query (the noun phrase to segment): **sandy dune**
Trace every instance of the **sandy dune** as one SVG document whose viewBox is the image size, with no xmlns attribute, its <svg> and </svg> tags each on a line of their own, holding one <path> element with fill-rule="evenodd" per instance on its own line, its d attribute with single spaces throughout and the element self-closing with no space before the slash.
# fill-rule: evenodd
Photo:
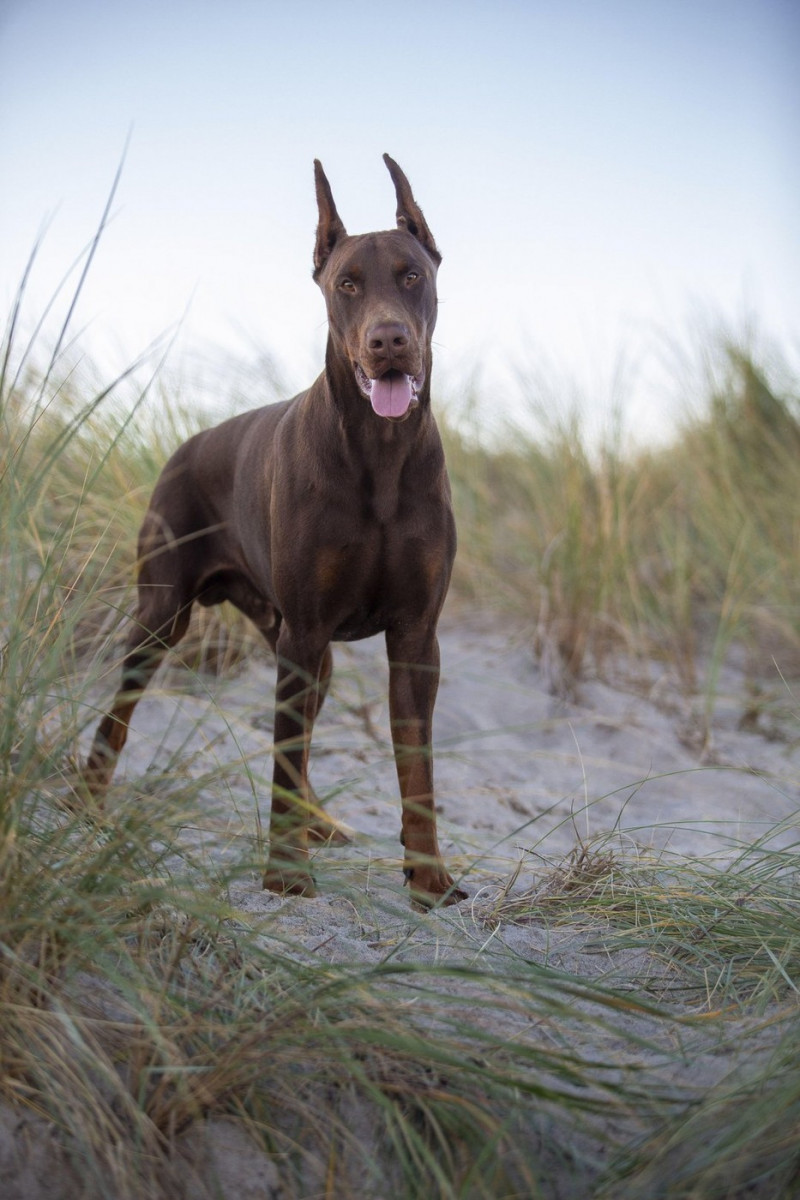
<svg viewBox="0 0 800 1200">
<path fill-rule="evenodd" d="M 287 940 L 296 956 L 317 962 L 474 962 L 498 976 L 520 959 L 621 988 L 652 978 L 655 994 L 665 967 L 640 950 L 611 951 L 591 923 L 562 925 L 544 916 L 521 924 L 493 918 L 498 896 L 518 869 L 512 895 L 535 889 L 576 845 L 608 833 L 614 854 L 649 861 L 672 856 L 733 857 L 764 837 L 773 845 L 795 844 L 800 806 L 800 743 L 788 722 L 742 731 L 745 683 L 734 669 L 719 680 L 708 738 L 704 721 L 708 697 L 684 697 L 663 665 L 631 673 L 622 661 L 582 684 L 577 701 L 554 700 L 534 661 L 526 636 L 491 624 L 448 618 L 441 629 L 443 671 L 435 724 L 437 784 L 442 851 L 471 894 L 460 906 L 422 916 L 411 910 L 400 873 L 399 801 L 389 740 L 383 639 L 336 648 L 334 685 L 315 732 L 311 779 L 329 811 L 352 835 L 348 847 L 316 851 L 314 868 L 320 894 L 314 899 L 283 898 L 261 890 L 255 847 L 259 819 L 267 827 L 274 667 L 266 656 L 256 656 L 229 679 L 205 680 L 170 665 L 140 704 L 116 779 L 147 787 L 147 771 L 169 769 L 178 779 L 211 775 L 200 810 L 187 819 L 183 835 L 193 849 L 233 867 L 228 898 L 245 923 L 264 926 L 264 938 Z M 271 1162 L 230 1122 L 215 1121 L 182 1139 L 187 1166 L 165 1181 L 166 1195 L 288 1198 Z M 76 1182 L 50 1127 L 0 1112 L 0 1174 L 7 1197 L 74 1197 Z M 687 1052 L 681 1067 L 672 1053 L 639 1060 L 666 1085 L 710 1087 L 736 1064 L 734 1051 L 723 1053 L 688 1029 L 668 1036 L 684 1038 Z M 570 1037 L 577 1052 L 612 1063 L 630 1061 L 632 1031 L 656 1039 L 666 1036 L 656 1021 L 620 1013 L 598 1043 L 598 1025 L 581 1021 L 582 1005 L 576 1000 Z M 498 1013 L 485 1004 L 471 1010 L 471 1018 L 514 1040 L 528 1037 L 535 1011 Z M 576 1180 L 539 1147 L 550 1196 L 576 1196 Z M 468 990 L 445 979 L 454 1006 L 472 1004 Z M 379 1198 L 353 1170 L 355 1194 Z M 310 1165 L 304 1194 L 324 1186 Z"/>
</svg>

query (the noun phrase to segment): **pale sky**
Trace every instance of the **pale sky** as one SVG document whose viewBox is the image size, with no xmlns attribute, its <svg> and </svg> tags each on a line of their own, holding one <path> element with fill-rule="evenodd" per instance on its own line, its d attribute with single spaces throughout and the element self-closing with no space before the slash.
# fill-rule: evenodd
<svg viewBox="0 0 800 1200">
<path fill-rule="evenodd" d="M 434 379 L 449 385 L 479 368 L 481 401 L 488 411 L 520 404 L 511 377 L 546 363 L 601 410 L 609 401 L 615 365 L 626 361 L 625 398 L 633 425 L 658 432 L 670 415 L 664 393 L 652 383 L 665 338 L 685 339 L 702 320 L 724 320 L 741 330 L 748 320 L 792 356 L 800 343 L 800 5 L 797 0 L 528 0 L 275 2 L 179 0 L 0 0 L 0 302 L 7 313 L 33 243 L 47 221 L 47 232 L 31 285 L 31 323 L 95 229 L 130 130 L 130 144 L 115 204 L 76 321 L 89 351 L 127 362 L 158 334 L 184 321 L 174 360 L 256 345 L 274 354 L 294 391 L 310 383 L 322 364 L 325 308 L 310 275 L 315 221 L 312 160 L 321 158 L 349 232 L 392 226 L 394 194 L 380 155 L 386 150 L 402 164 L 443 253 Z"/>
</svg>

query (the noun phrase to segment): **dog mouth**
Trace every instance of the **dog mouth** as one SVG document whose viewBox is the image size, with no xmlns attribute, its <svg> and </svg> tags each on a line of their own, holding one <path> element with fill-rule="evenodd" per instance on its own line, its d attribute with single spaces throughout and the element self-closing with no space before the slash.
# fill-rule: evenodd
<svg viewBox="0 0 800 1200">
<path fill-rule="evenodd" d="M 360 364 L 355 363 L 356 380 L 361 391 L 370 401 L 374 412 L 385 419 L 399 420 L 404 419 L 419 402 L 418 392 L 424 380 L 424 375 L 412 376 L 391 368 L 378 378 L 373 379 L 368 376 Z"/>
</svg>

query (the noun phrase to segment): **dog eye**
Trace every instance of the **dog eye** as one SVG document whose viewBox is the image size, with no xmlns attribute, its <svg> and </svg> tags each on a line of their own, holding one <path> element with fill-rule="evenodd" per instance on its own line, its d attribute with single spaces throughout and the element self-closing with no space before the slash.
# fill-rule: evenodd
<svg viewBox="0 0 800 1200">
<path fill-rule="evenodd" d="M 406 275 L 405 279 L 407 284 L 412 284 L 417 281 L 420 277 L 418 272 L 413 271 L 409 271 Z"/>
<path fill-rule="evenodd" d="M 340 290 L 344 291 L 350 294 L 354 294 L 356 291 L 356 286 L 352 280 L 348 278 L 345 278 L 340 281 L 339 286 Z"/>
</svg>

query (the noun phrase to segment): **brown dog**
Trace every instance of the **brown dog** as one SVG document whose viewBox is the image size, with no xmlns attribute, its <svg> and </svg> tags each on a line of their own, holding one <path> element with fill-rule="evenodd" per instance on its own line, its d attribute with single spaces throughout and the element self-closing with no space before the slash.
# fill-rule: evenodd
<svg viewBox="0 0 800 1200">
<path fill-rule="evenodd" d="M 208 606 L 229 600 L 255 623 L 276 653 L 278 664 L 270 849 L 263 886 L 278 892 L 315 894 L 307 857 L 309 831 L 325 837 L 333 828 L 318 810 L 306 776 L 312 725 L 327 692 L 332 663 L 330 641 L 355 640 L 384 632 L 390 666 L 390 718 L 402 803 L 404 870 L 414 898 L 427 906 L 464 899 L 443 865 L 437 842 L 432 770 L 431 723 L 439 676 L 437 623 L 449 582 L 457 540 L 442 446 L 430 405 L 431 339 L 437 315 L 436 273 L 441 257 L 403 171 L 385 155 L 397 196 L 397 230 L 347 236 L 319 161 L 314 164 L 319 212 L 313 275 L 325 295 L 329 325 L 325 369 L 310 389 L 290 400 L 251 411 L 191 438 L 169 460 L 154 491 L 139 540 L 138 605 L 115 704 L 99 725 L 83 775 L 91 792 L 99 797 L 111 777 L 136 703 L 164 655 L 185 634 L 193 602 Z"/>
</svg>

